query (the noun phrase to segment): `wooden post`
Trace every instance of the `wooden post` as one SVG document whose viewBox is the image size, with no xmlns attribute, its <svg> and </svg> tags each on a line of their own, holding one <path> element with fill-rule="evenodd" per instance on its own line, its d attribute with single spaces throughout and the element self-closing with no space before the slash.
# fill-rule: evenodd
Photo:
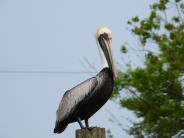
<svg viewBox="0 0 184 138">
<path fill-rule="evenodd" d="M 106 138 L 105 132 L 105 128 L 101 128 L 95 127 L 96 128 L 84 129 L 80 129 L 76 130 L 76 138 Z"/>
</svg>

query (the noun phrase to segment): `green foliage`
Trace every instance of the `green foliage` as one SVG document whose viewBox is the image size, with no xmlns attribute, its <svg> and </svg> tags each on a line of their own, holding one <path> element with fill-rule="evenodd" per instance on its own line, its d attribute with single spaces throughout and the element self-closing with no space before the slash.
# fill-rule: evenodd
<svg viewBox="0 0 184 138">
<path fill-rule="evenodd" d="M 133 111 L 139 119 L 140 117 L 142 121 L 134 123 L 132 127 L 129 129 L 129 133 L 134 136 L 138 138 L 150 137 L 151 138 L 169 138 L 184 128 L 184 122 L 180 120 L 184 117 L 184 95 L 183 90 L 184 84 L 182 79 L 184 71 L 184 21 L 183 17 L 184 9 L 184 4 L 182 0 L 161 0 L 158 2 L 154 3 L 151 7 L 150 15 L 145 19 L 140 20 L 138 16 L 133 17 L 130 21 L 127 22 L 130 27 L 133 34 L 138 37 L 140 41 L 143 46 L 149 46 L 151 40 L 159 49 L 159 54 L 155 55 L 154 53 L 150 52 L 146 55 L 144 63 L 144 68 L 138 68 L 119 73 L 119 76 L 115 83 L 114 97 L 119 97 L 121 106 Z M 176 9 L 177 13 L 170 15 L 167 11 L 170 6 Z M 124 54 L 128 52 L 124 45 L 121 50 Z M 120 96 L 122 92 L 126 92 L 127 96 L 122 97 Z"/>
<path fill-rule="evenodd" d="M 123 53 L 127 53 L 127 49 L 125 45 L 124 44 L 121 48 L 121 52 Z"/>
</svg>

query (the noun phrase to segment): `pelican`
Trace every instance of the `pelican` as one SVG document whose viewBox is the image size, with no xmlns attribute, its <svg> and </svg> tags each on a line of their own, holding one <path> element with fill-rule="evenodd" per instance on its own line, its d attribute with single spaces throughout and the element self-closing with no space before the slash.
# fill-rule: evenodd
<svg viewBox="0 0 184 138">
<path fill-rule="evenodd" d="M 117 75 L 114 63 L 112 52 L 112 42 L 111 44 L 112 38 L 112 34 L 111 32 L 108 28 L 102 27 L 97 30 L 96 35 L 96 40 L 100 55 L 101 59 L 102 68 L 100 72 L 95 76 L 88 79 L 71 89 L 66 91 L 60 103 L 56 113 L 56 121 L 54 131 L 54 133 L 62 133 L 65 129 L 69 123 L 78 122 L 81 128 L 90 128 L 89 127 L 88 119 L 98 111 L 107 101 L 110 97 L 112 93 L 113 87 L 113 82 Z M 83 125 L 81 121 L 84 120 L 85 122 L 85 127 Z"/>
</svg>

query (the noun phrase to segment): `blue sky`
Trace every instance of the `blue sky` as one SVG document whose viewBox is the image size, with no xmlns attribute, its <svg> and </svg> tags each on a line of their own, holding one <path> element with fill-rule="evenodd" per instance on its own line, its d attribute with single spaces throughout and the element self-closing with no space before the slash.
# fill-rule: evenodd
<svg viewBox="0 0 184 138">
<path fill-rule="evenodd" d="M 126 1 L 118 0 L 115 1 L 97 0 L 90 1 L 82 0 L 75 1 L 69 0 L 0 0 L 0 70 L 31 71 L 56 71 L 73 72 L 93 71 L 84 60 L 86 57 L 90 63 L 94 65 L 97 70 L 100 70 L 100 64 L 99 55 L 94 37 L 97 27 L 106 26 L 112 30 L 113 36 L 113 50 L 116 61 L 122 63 L 127 63 L 126 58 L 122 58 L 120 51 L 120 46 L 126 41 L 134 45 L 137 42 L 127 29 L 127 20 L 136 15 L 138 15 L 143 18 L 149 13 L 149 6 L 150 2 L 146 0 L 142 0 L 138 2 L 131 0 Z M 60 137 L 71 138 L 75 136 L 75 131 L 80 126 L 76 123 L 69 125 L 65 131 L 60 136 L 52 133 L 55 121 L 55 113 L 61 98 L 64 92 L 84 80 L 96 74 L 93 73 L 85 74 L 73 74 L 69 73 L 61 74 L 36 74 L 32 73 L 28 74 L 12 73 L 0 73 L 0 122 L 0 138 L 31 138 L 35 137 L 54 138 Z M 122 123 L 125 129 L 130 123 L 129 119 L 134 119 L 133 114 L 125 109 L 120 109 L 115 103 L 108 101 L 106 105 L 89 120 L 92 126 L 97 126 L 104 127 L 111 130 L 115 138 L 124 137 L 128 138 L 131 137 L 114 124 L 109 121 L 110 116 L 107 110 L 109 110 L 117 116 Z M 139 62 L 132 54 L 132 58 L 139 64 Z"/>
</svg>

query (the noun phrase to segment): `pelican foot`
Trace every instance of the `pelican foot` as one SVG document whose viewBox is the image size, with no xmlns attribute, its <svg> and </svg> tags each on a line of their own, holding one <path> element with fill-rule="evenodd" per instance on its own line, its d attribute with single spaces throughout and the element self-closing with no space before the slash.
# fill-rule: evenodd
<svg viewBox="0 0 184 138">
<path fill-rule="evenodd" d="M 98 128 L 96 127 L 86 127 L 86 130 L 87 128 L 90 132 L 92 129 Z"/>
</svg>

